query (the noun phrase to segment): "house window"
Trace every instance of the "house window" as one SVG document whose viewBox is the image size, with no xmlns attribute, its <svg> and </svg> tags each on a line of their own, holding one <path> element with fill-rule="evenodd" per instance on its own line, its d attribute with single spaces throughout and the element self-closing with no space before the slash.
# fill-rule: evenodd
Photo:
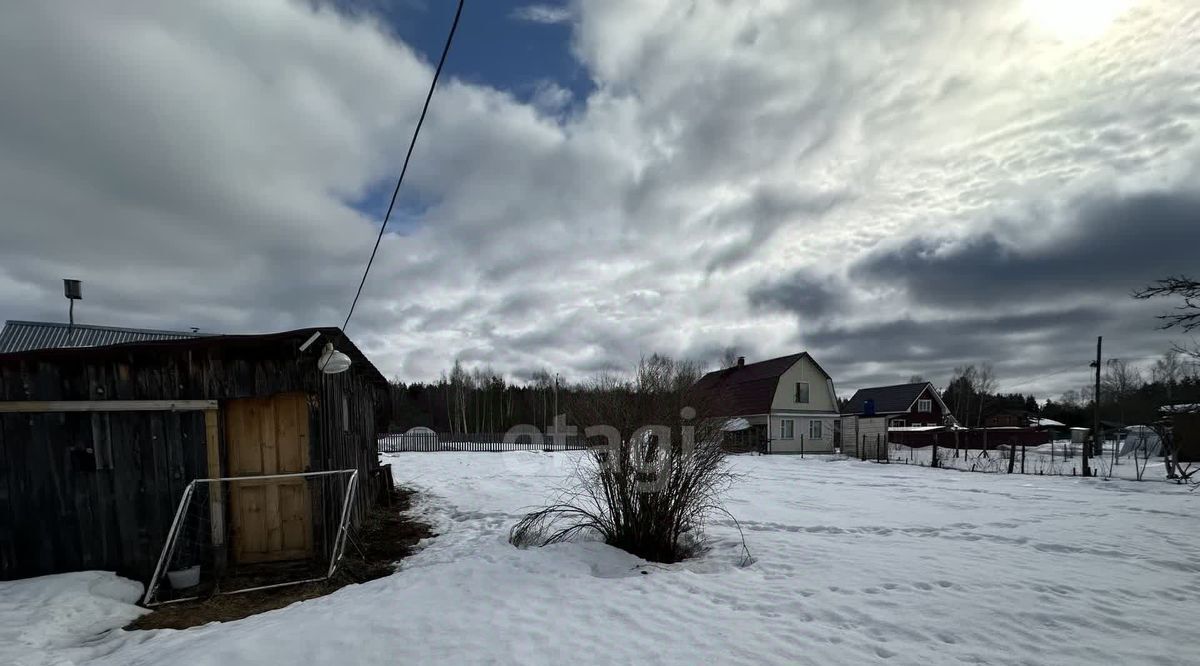
<svg viewBox="0 0 1200 666">
<path fill-rule="evenodd" d="M 932 399 L 919 399 L 918 402 L 918 411 L 924 413 L 928 413 L 932 411 Z"/>
<path fill-rule="evenodd" d="M 810 439 L 815 440 L 823 439 L 823 422 L 819 420 L 810 421 Z"/>
<path fill-rule="evenodd" d="M 795 402 L 798 403 L 805 404 L 809 403 L 809 383 L 805 382 L 797 382 L 795 386 Z"/>
<path fill-rule="evenodd" d="M 902 419 L 891 420 L 890 425 L 892 427 L 905 427 L 905 421 Z"/>
<path fill-rule="evenodd" d="M 781 439 L 794 439 L 794 420 L 790 419 L 782 419 L 781 422 L 780 435 Z"/>
</svg>

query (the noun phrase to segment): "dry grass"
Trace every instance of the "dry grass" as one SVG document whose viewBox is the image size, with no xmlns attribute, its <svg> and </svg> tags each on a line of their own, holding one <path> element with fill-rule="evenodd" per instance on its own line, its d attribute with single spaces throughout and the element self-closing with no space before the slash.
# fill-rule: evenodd
<svg viewBox="0 0 1200 666">
<path fill-rule="evenodd" d="M 331 580 L 242 594 L 213 596 L 205 599 L 162 606 L 139 618 L 125 628 L 132 630 L 159 629 L 163 628 L 182 629 L 209 623 L 235 620 L 329 594 L 345 586 L 383 577 L 393 573 L 397 561 L 409 555 L 420 540 L 434 535 L 427 524 L 412 519 L 407 515 L 414 492 L 406 489 L 394 489 L 390 507 L 385 504 L 378 505 L 355 532 L 337 572 Z M 254 585 L 256 573 L 252 570 L 241 576 L 237 583 L 238 587 Z"/>
</svg>

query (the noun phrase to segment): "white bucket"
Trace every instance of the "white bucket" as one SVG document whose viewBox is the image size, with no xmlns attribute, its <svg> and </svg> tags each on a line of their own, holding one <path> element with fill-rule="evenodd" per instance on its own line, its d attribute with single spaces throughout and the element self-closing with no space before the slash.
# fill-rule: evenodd
<svg viewBox="0 0 1200 666">
<path fill-rule="evenodd" d="M 177 590 L 181 590 L 193 587 L 199 584 L 200 576 L 200 566 L 196 565 L 191 567 L 167 572 L 167 575 L 172 588 Z"/>
</svg>

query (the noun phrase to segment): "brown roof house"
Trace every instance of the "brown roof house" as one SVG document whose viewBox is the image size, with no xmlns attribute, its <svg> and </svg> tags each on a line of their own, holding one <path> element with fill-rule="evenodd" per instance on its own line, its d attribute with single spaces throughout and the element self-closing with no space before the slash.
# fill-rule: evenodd
<svg viewBox="0 0 1200 666">
<path fill-rule="evenodd" d="M 741 356 L 735 366 L 706 374 L 696 385 L 697 390 L 708 392 L 715 397 L 714 404 L 720 404 L 721 416 L 730 417 L 729 435 L 744 447 L 770 453 L 833 452 L 835 443 L 835 425 L 839 416 L 833 380 L 807 352 L 747 364 Z"/>
</svg>

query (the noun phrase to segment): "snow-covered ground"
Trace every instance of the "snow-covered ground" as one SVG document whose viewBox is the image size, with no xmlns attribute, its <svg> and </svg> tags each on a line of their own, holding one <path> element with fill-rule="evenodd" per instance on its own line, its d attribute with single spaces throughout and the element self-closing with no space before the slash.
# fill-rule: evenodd
<svg viewBox="0 0 1200 666">
<path fill-rule="evenodd" d="M 30 614 L 28 640 L 0 661 L 89 661 L 116 664 L 375 663 L 534 664 L 639 663 L 918 664 L 1179 664 L 1200 662 L 1200 636 L 1191 624 L 1200 611 L 1200 496 L 1169 484 L 961 473 L 919 467 L 779 456 L 734 458 L 734 468 L 743 475 L 727 506 L 740 521 L 756 562 L 742 567 L 737 531 L 727 519 L 710 527 L 713 549 L 707 556 L 682 565 L 654 566 L 596 542 L 520 551 L 506 543 L 507 531 L 525 507 L 539 503 L 567 474 L 574 454 L 513 453 L 507 454 L 406 453 L 388 456 L 398 482 L 424 490 L 420 509 L 440 532 L 395 575 L 246 620 L 179 631 L 98 633 L 97 617 L 76 618 L 70 634 L 52 628 L 65 620 L 55 610 L 23 607 L 28 602 L 53 605 L 72 601 L 29 593 L 0 610 L 0 638 L 7 640 L 24 610 Z M 132 617 L 132 606 L 96 607 L 117 627 Z M 9 602 L 10 586 L 39 586 L 54 578 L 0 585 L 0 605 Z"/>
<path fill-rule="evenodd" d="M 0 583 L 0 664 L 15 665 L 50 663 L 70 663 L 77 658 L 87 658 L 97 653 L 84 645 L 104 632 L 132 621 L 147 611 L 135 605 L 142 592 L 142 585 L 107 572 L 85 571 Z"/>
</svg>

